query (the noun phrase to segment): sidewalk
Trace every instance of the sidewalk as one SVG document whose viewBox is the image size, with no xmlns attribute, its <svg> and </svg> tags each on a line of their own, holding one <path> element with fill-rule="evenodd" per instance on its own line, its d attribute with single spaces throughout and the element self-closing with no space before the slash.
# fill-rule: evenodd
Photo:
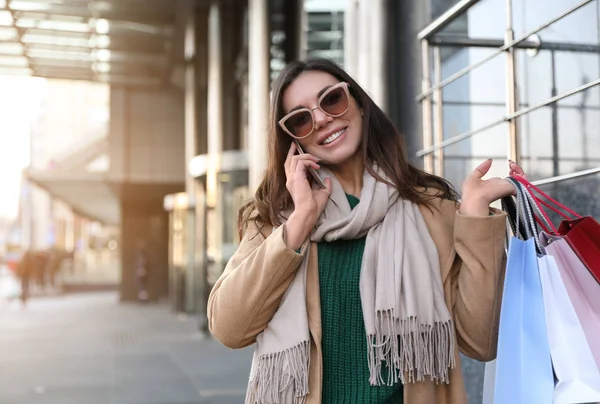
<svg viewBox="0 0 600 404">
<path fill-rule="evenodd" d="M 143 305 L 118 303 L 116 293 L 94 293 L 32 299 L 25 310 L 16 302 L 0 301 L 0 404 L 243 404 L 251 357 L 251 348 L 239 351 L 227 349 L 214 340 L 204 338 L 196 332 L 195 318 L 181 319 L 170 313 L 164 305 Z"/>
</svg>

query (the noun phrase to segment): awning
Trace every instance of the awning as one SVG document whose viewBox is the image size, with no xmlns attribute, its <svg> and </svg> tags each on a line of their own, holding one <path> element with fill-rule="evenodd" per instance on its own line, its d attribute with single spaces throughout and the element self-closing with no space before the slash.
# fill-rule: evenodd
<svg viewBox="0 0 600 404">
<path fill-rule="evenodd" d="M 81 215 L 106 224 L 114 225 L 120 223 L 120 206 L 118 197 L 115 192 L 107 177 L 110 162 L 108 158 L 109 147 L 107 138 L 100 138 L 70 153 L 54 163 L 50 169 L 35 169 L 30 167 L 27 171 L 27 178 L 33 183 L 48 192 L 52 197 L 60 200 L 71 206 L 74 211 Z"/>
<path fill-rule="evenodd" d="M 14 74 L 47 78 L 88 80 L 128 86 L 160 86 L 170 79 L 173 50 L 177 1 L 168 0 L 0 0 L 0 74 Z"/>
<path fill-rule="evenodd" d="M 29 170 L 26 175 L 30 181 L 46 191 L 56 198 L 71 206 L 74 212 L 105 224 L 116 225 L 120 223 L 120 207 L 118 199 L 114 194 L 105 173 L 83 172 L 79 174 L 47 171 L 39 171 Z"/>
</svg>

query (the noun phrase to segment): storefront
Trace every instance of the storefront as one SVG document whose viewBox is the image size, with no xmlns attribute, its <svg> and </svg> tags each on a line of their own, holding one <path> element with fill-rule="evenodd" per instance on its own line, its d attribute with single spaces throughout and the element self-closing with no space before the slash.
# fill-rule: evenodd
<svg viewBox="0 0 600 404">
<path fill-rule="evenodd" d="M 473 0 L 456 2 L 419 34 L 422 51 L 422 91 L 418 98 L 422 107 L 423 149 L 418 152 L 427 170 L 448 178 L 458 187 L 469 172 L 489 156 L 496 159 L 493 175 L 506 175 L 508 157 L 521 163 L 532 180 L 544 180 L 544 184 L 563 183 L 568 179 L 594 175 L 600 164 L 600 76 L 599 1 L 578 2 L 566 0 L 556 2 Z"/>
</svg>

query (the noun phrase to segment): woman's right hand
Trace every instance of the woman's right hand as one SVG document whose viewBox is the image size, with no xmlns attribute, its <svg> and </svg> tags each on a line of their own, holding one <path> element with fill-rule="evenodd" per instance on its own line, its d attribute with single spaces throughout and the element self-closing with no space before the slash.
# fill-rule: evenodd
<svg viewBox="0 0 600 404">
<path fill-rule="evenodd" d="M 291 249 L 296 250 L 300 248 L 312 230 L 325 207 L 331 192 L 331 181 L 328 177 L 324 181 L 327 188 L 323 189 L 312 186 L 309 180 L 310 174 L 307 168 L 319 169 L 319 159 L 309 154 L 296 154 L 297 150 L 296 144 L 292 141 L 285 163 L 285 170 L 287 179 L 286 187 L 292 198 L 294 205 L 294 210 L 286 223 L 286 245 Z"/>
</svg>

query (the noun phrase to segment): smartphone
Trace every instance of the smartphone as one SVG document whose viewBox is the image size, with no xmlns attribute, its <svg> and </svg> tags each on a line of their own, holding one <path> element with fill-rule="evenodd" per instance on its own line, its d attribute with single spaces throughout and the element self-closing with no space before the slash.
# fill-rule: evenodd
<svg viewBox="0 0 600 404">
<path fill-rule="evenodd" d="M 324 181 L 320 175 L 314 168 L 308 166 L 308 170 L 311 175 L 316 183 L 321 189 L 325 189 L 326 187 Z M 299 143 L 295 138 L 294 140 L 299 154 L 303 154 L 305 153 Z"/>
</svg>

